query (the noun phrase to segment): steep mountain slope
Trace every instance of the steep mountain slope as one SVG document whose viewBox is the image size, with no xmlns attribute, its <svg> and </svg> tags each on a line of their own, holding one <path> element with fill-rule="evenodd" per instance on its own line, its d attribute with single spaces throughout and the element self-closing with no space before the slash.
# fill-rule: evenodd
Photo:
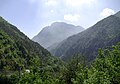
<svg viewBox="0 0 120 84">
<path fill-rule="evenodd" d="M 50 52 L 56 56 L 60 57 L 64 59 L 68 59 L 69 58 L 73 55 L 77 53 L 87 56 L 87 59 L 92 60 L 95 58 L 97 50 L 99 49 L 97 48 L 104 48 L 108 46 L 110 46 L 114 44 L 115 44 L 120 41 L 120 17 L 119 19 L 120 12 L 116 13 L 118 14 L 112 15 L 100 21 L 93 26 L 86 30 L 76 35 L 74 35 L 61 42 L 56 48 L 57 49 L 55 49 Z"/>
<path fill-rule="evenodd" d="M 115 16 L 120 18 L 120 11 L 116 13 Z"/>
<path fill-rule="evenodd" d="M 56 61 L 56 63 L 58 63 L 58 59 L 52 56 L 51 55 L 48 51 L 39 45 L 39 44 L 32 41 L 30 39 L 17 29 L 17 28 L 6 21 L 1 17 L 0 18 L 0 72 L 3 71 L 7 71 L 5 70 L 11 71 L 15 71 L 21 68 L 21 69 L 25 69 L 25 68 L 29 69 L 31 67 L 37 67 L 39 69 L 40 65 L 42 67 L 49 66 L 47 65 L 51 66 L 55 65 L 54 61 Z"/>
<path fill-rule="evenodd" d="M 48 26 L 44 28 L 43 29 L 37 36 L 33 37 L 33 39 L 32 40 L 39 43 L 40 44 L 45 48 L 48 48 L 49 46 L 49 50 L 51 47 L 54 47 L 54 45 L 62 41 L 68 37 L 74 34 L 76 34 L 84 30 L 83 28 L 79 26 L 75 26 L 70 24 L 67 24 L 63 22 L 56 22 L 54 23 L 50 26 Z"/>
</svg>

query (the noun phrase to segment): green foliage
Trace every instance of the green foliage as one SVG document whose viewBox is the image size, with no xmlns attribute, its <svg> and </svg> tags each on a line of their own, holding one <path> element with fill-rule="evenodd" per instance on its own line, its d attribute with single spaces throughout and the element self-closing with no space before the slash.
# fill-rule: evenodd
<svg viewBox="0 0 120 84">
<path fill-rule="evenodd" d="M 35 78 L 36 74 L 41 74 L 38 72 L 42 69 L 44 73 L 43 72 L 43 76 L 47 77 L 47 79 L 45 77 L 46 80 L 50 77 L 58 77 L 56 76 L 60 69 L 62 65 L 62 61 L 55 57 L 51 56 L 51 54 L 45 49 L 37 43 L 32 41 L 26 36 L 21 32 L 14 26 L 10 24 L 2 18 L 0 16 L 0 75 L 3 75 L 0 77 L 4 79 L 0 80 L 0 84 L 3 83 L 2 80 L 6 81 L 9 80 L 11 80 L 6 83 L 9 84 L 8 82 L 12 82 L 14 84 L 22 83 L 21 82 L 20 80 L 28 79 L 25 77 L 27 77 L 31 80 Z M 28 69 L 33 73 L 27 74 L 26 73 L 22 75 L 22 73 L 24 73 L 26 69 Z M 45 83 L 49 82 L 51 81 L 46 81 L 47 82 Z M 32 84 L 34 83 L 29 82 Z M 28 81 L 24 82 L 27 83 L 27 82 Z M 40 77 L 39 75 L 38 77 Z M 38 79 L 37 81 L 39 81 Z M 45 75 L 46 74 L 48 75 Z M 25 79 L 22 79 L 23 78 Z M 52 79 L 51 80 L 52 82 Z"/>
<path fill-rule="evenodd" d="M 72 83 L 78 84 L 82 83 L 86 77 L 86 71 L 85 73 L 86 69 L 85 67 L 87 62 L 85 61 L 85 57 L 84 59 L 81 55 L 77 54 L 75 55 L 71 58 L 72 59 L 67 62 L 69 63 L 67 63 L 65 68 L 63 69 L 62 74 L 60 80 L 61 80 L 66 84 L 74 84 Z"/>
<path fill-rule="evenodd" d="M 9 75 L 2 75 L 0 76 L 1 80 L 0 81 L 1 83 L 7 81 L 7 83 L 12 84 L 119 84 L 120 80 L 120 43 L 118 43 L 118 45 L 111 47 L 113 48 L 103 50 L 99 49 L 99 54 L 95 61 L 90 65 L 88 65 L 88 63 L 83 57 L 79 55 L 75 55 L 71 60 L 64 64 L 64 66 L 59 67 L 58 69 L 54 69 L 55 67 L 55 65 L 49 66 L 43 66 L 39 65 L 39 61 L 36 61 L 39 59 L 35 59 L 31 60 L 33 62 L 37 65 L 31 66 L 30 71 L 30 73 L 24 70 L 15 73 L 8 76 Z M 9 69 L 6 65 L 5 70 Z M 37 66 L 41 66 L 42 67 L 37 67 Z M 56 63 L 55 59 L 54 62 L 55 63 Z"/>
<path fill-rule="evenodd" d="M 0 18 L 0 84 L 120 84 L 120 43 L 119 43 L 115 46 L 113 46 L 108 49 L 99 49 L 98 53 L 98 57 L 90 65 L 83 56 L 79 55 L 78 54 L 73 56 L 73 58 L 66 63 L 64 63 L 59 59 L 55 57 L 51 56 L 49 52 L 43 48 L 38 44 L 30 40 L 22 33 L 15 27 L 7 23 L 7 22 Z M 25 70 L 29 70 L 31 72 L 29 72 Z"/>
<path fill-rule="evenodd" d="M 93 64 L 93 65 L 89 71 L 88 72 L 88 79 L 84 81 L 86 82 L 83 83 L 88 84 L 92 84 L 90 83 L 97 84 L 119 84 L 120 82 L 120 42 L 118 45 L 114 46 L 113 47 L 111 50 L 106 49 L 102 51 L 103 50 L 99 50 L 99 55 L 98 57 Z"/>
<path fill-rule="evenodd" d="M 0 45 L 1 45 L 0 48 L 0 60 L 1 58 L 0 63 L 0 69 L 5 71 L 6 72 L 10 70 L 13 71 L 11 70 L 16 70 L 17 64 L 18 66 L 20 62 L 21 61 L 17 59 L 21 59 L 20 56 L 17 55 L 18 51 L 19 52 L 17 47 L 16 49 L 16 46 L 13 40 L 6 34 L 2 31 L 0 29 L 0 38 L 1 36 Z M 22 62 L 21 64 L 23 64 Z"/>
<path fill-rule="evenodd" d="M 72 58 L 72 59 L 67 65 L 64 71 L 63 70 L 63 74 L 61 78 L 62 78 L 62 82 L 65 82 L 62 84 L 66 83 L 64 84 L 119 84 L 120 82 L 120 43 L 119 43 L 115 46 L 110 47 L 112 48 L 102 50 L 100 49 L 99 48 L 99 52 L 98 56 L 93 63 L 89 66 L 87 66 L 89 67 L 85 66 L 86 61 L 85 63 L 84 60 L 80 57 L 81 58 L 76 57 Z"/>
</svg>

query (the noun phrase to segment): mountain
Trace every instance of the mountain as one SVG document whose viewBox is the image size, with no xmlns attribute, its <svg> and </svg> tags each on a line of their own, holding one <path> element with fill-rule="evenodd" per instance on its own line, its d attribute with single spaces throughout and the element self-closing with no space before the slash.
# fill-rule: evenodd
<svg viewBox="0 0 120 84">
<path fill-rule="evenodd" d="M 115 16 L 120 18 L 120 11 L 116 13 Z"/>
<path fill-rule="evenodd" d="M 49 68 L 51 66 L 58 66 L 55 64 L 58 63 L 59 63 L 59 60 L 51 55 L 49 52 L 40 45 L 37 43 L 32 41 L 19 30 L 17 29 L 18 28 L 9 23 L 1 17 L 0 18 L 0 74 L 3 71 L 13 71 L 20 70 L 29 69 L 33 67 L 35 68 L 35 67 L 39 69 L 39 67 L 47 67 L 49 64 Z M 55 62 L 56 60 L 56 63 Z"/>
<path fill-rule="evenodd" d="M 40 33 L 34 37 L 33 38 L 32 40 L 39 43 L 40 44 L 45 48 L 48 49 L 49 48 L 50 49 L 54 47 L 54 45 L 55 45 L 62 41 L 68 37 L 74 34 L 76 34 L 84 30 L 82 27 L 78 26 L 76 26 L 62 22 L 56 22 L 52 24 L 50 25 L 52 26 L 48 26 L 42 29 Z"/>
<path fill-rule="evenodd" d="M 84 56 L 89 60 L 91 60 L 95 59 L 95 58 L 97 54 L 98 48 L 103 48 L 111 46 L 115 44 L 120 41 L 120 17 L 119 19 L 120 15 L 120 12 L 119 12 L 114 15 L 112 15 L 96 23 L 96 24 L 82 32 L 78 34 L 71 36 L 60 43 L 58 45 L 55 49 L 51 51 L 52 54 L 56 56 L 60 57 L 65 60 L 69 58 L 73 55 L 76 54 L 80 54 Z"/>
</svg>

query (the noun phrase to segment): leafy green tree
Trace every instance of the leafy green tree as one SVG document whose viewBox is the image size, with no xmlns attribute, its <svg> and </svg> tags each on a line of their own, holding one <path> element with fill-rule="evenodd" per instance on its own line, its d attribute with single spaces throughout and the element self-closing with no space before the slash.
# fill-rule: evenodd
<svg viewBox="0 0 120 84">
<path fill-rule="evenodd" d="M 87 78 L 84 82 L 84 84 L 119 84 L 120 82 L 120 43 L 118 43 L 118 45 L 111 47 L 113 48 L 102 50 L 100 48 L 99 52 L 99 56 L 98 57 L 93 64 L 93 67 L 92 65 L 89 71 L 88 69 L 88 80 Z"/>
<path fill-rule="evenodd" d="M 84 78 L 85 74 L 83 72 L 85 71 L 83 70 L 85 66 L 86 62 L 84 57 L 83 57 L 78 54 L 77 54 L 73 56 L 74 57 L 70 59 L 70 60 L 66 66 L 66 67 L 63 72 L 63 76 L 62 76 L 64 80 L 65 83 L 68 84 L 74 84 L 72 83 L 79 84 L 81 80 L 82 83 L 83 82 L 85 77 Z"/>
</svg>

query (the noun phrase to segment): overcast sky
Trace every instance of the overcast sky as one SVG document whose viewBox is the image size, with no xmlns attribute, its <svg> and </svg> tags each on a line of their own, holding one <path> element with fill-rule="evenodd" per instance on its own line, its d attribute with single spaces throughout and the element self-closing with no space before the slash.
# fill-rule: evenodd
<svg viewBox="0 0 120 84">
<path fill-rule="evenodd" d="M 98 21 L 106 17 L 119 11 L 120 11 L 120 0 L 0 0 L 0 16 L 4 17 L 5 19 L 11 23 L 16 26 L 29 37 L 31 38 L 34 36 L 44 27 L 51 24 L 52 23 L 57 21 L 58 22 L 64 22 L 69 23 L 75 25 L 79 25 L 85 28 L 87 28 L 91 26 L 97 22 Z"/>
</svg>

